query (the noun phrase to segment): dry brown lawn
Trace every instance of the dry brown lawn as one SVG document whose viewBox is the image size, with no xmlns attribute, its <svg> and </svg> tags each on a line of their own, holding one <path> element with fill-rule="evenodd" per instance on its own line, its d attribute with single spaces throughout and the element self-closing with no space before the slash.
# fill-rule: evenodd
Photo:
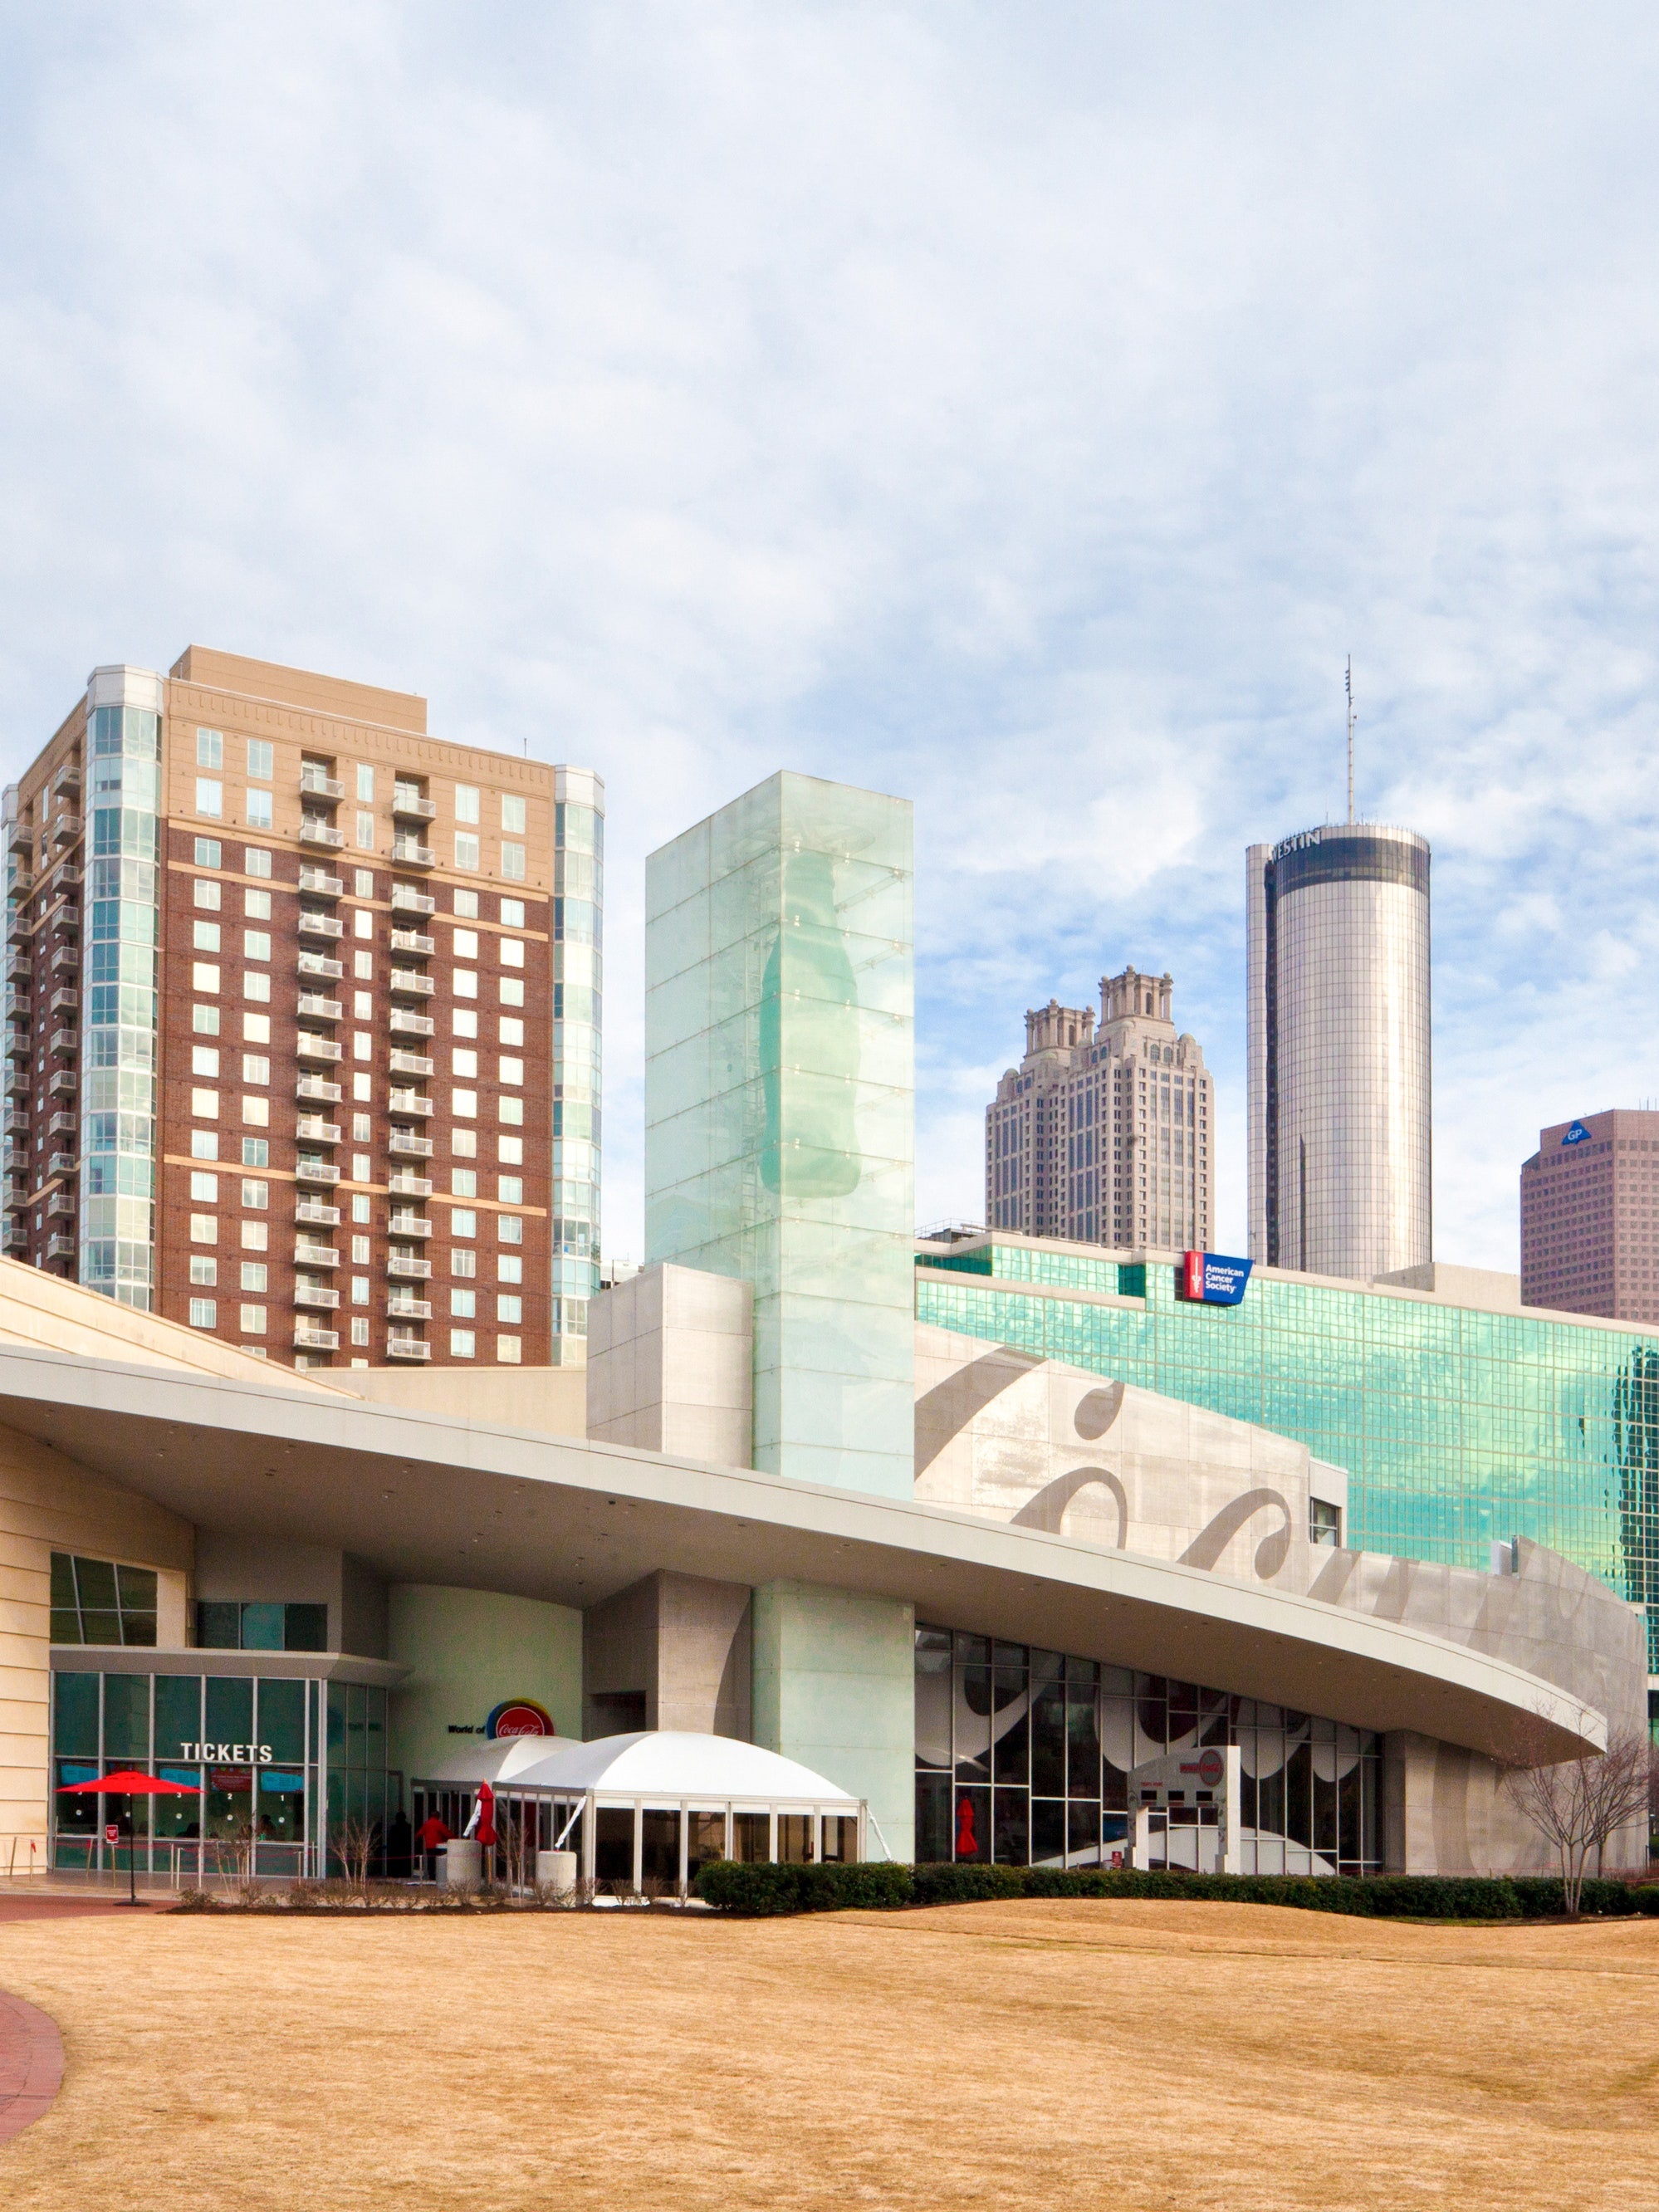
<svg viewBox="0 0 1659 2212">
<path fill-rule="evenodd" d="M 1659 2203 L 1659 1921 L 1565 1928 L 1428 1929 L 1247 1906 L 1061 1900 L 740 1923 L 629 1914 L 359 1923 L 146 1917 L 0 1925 L 0 1984 L 49 2010 L 64 2033 L 67 2078 L 53 2112 L 0 2153 L 0 2202 L 8 2210 L 385 2206 L 549 2212 L 586 2207 L 971 2207 L 1007 2212 L 1097 2205 L 1181 2208 L 1626 2207 Z"/>
</svg>

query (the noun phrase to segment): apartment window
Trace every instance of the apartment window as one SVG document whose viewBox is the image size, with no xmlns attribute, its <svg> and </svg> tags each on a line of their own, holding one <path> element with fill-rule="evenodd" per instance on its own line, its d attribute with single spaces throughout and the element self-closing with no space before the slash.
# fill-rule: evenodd
<svg viewBox="0 0 1659 2212">
<path fill-rule="evenodd" d="M 498 1255 L 496 1275 L 498 1282 L 503 1284 L 521 1284 L 523 1280 L 523 1261 L 521 1255 L 502 1254 Z"/>
<path fill-rule="evenodd" d="M 450 1333 L 450 1352 L 453 1358 L 471 1358 L 475 1357 L 475 1333 L 470 1330 L 453 1329 Z"/>
<path fill-rule="evenodd" d="M 452 1209 L 451 1222 L 451 1233 L 454 1238 L 473 1238 L 477 1232 L 477 1214 L 475 1210 L 464 1208 Z M 469 1181 L 476 1181 L 476 1174 L 469 1176 Z"/>
<path fill-rule="evenodd" d="M 356 1031 L 353 1033 L 352 1048 L 354 1059 L 365 1061 L 373 1060 L 373 1037 L 370 1032 Z"/>
<path fill-rule="evenodd" d="M 360 1194 L 353 1196 L 351 1206 L 351 1218 L 355 1224 L 369 1224 L 372 1219 L 371 1200 L 368 1194 Z"/>
<path fill-rule="evenodd" d="M 457 1128 L 452 1131 L 452 1152 L 455 1157 L 471 1158 L 477 1157 L 477 1139 L 476 1131 Z"/>
<path fill-rule="evenodd" d="M 255 920 L 270 920 L 272 913 L 272 893 L 267 890 L 250 887 L 244 890 L 244 910 L 246 918 Z"/>
<path fill-rule="evenodd" d="M 246 774 L 250 779 L 259 781 L 271 781 L 274 773 L 274 749 L 272 742 L 251 738 L 246 741 Z"/>
<path fill-rule="evenodd" d="M 455 787 L 454 811 L 457 823 L 477 826 L 481 821 L 480 790 L 477 787 L 457 784 Z"/>
<path fill-rule="evenodd" d="M 189 1321 L 191 1327 L 212 1330 L 216 1325 L 216 1301 L 210 1298 L 191 1298 L 189 1303 Z"/>
<path fill-rule="evenodd" d="M 478 1074 L 478 1056 L 476 1050 L 456 1047 L 452 1048 L 452 1072 L 455 1076 L 476 1079 Z"/>
<path fill-rule="evenodd" d="M 502 1176 L 498 1178 L 498 1200 L 504 1204 L 518 1205 L 523 1202 L 523 1177 Z"/>
<path fill-rule="evenodd" d="M 217 1259 L 213 1256 L 191 1255 L 190 1261 L 190 1281 L 193 1286 L 216 1287 Z"/>
<path fill-rule="evenodd" d="M 270 935 L 267 932 L 244 930 L 244 954 L 248 960 L 268 962 L 270 957 Z"/>
<path fill-rule="evenodd" d="M 525 880 L 526 874 L 526 849 L 523 845 L 503 840 L 501 848 L 501 872 L 508 880 Z"/>
<path fill-rule="evenodd" d="M 501 939 L 500 945 L 501 964 L 505 968 L 522 968 L 526 965 L 524 940 L 510 939 Z"/>
<path fill-rule="evenodd" d="M 250 1210 L 266 1210 L 269 1206 L 269 1183 L 265 1181 L 244 1178 L 241 1187 L 241 1202 L 244 1208 Z"/>
<path fill-rule="evenodd" d="M 217 1036 L 220 1032 L 220 1012 L 216 1006 L 199 1005 L 192 1007 L 192 1030 L 198 1034 Z"/>
<path fill-rule="evenodd" d="M 477 1294 L 475 1291 L 453 1288 L 450 1294 L 450 1310 L 452 1317 L 470 1319 L 476 1317 L 477 1304 Z"/>
<path fill-rule="evenodd" d="M 503 1055 L 500 1060 L 500 1080 L 504 1085 L 522 1086 L 524 1077 L 524 1063 L 522 1059 Z"/>
<path fill-rule="evenodd" d="M 192 1171 L 191 1178 L 191 1197 L 192 1200 L 216 1203 L 218 1193 L 218 1178 L 215 1175 Z"/>
<path fill-rule="evenodd" d="M 246 875 L 270 879 L 272 875 L 272 856 L 269 849 L 246 848 L 244 851 L 244 872 Z"/>
<path fill-rule="evenodd" d="M 478 957 L 479 940 L 477 932 L 457 928 L 453 933 L 453 957 L 459 960 L 476 961 Z"/>
<path fill-rule="evenodd" d="M 198 767 L 218 769 L 223 767 L 223 736 L 220 731 L 198 727 L 196 733 L 196 763 Z"/>
<path fill-rule="evenodd" d="M 354 975 L 357 980 L 372 981 L 374 970 L 372 952 L 358 951 L 354 955 Z"/>
<path fill-rule="evenodd" d="M 374 797 L 374 769 L 371 764 L 358 763 L 356 767 L 356 794 L 358 801 L 364 804 L 372 804 Z"/>
<path fill-rule="evenodd" d="M 477 1038 L 479 1034 L 477 1012 L 471 1009 L 458 1009 L 452 1010 L 452 1030 L 456 1037 Z"/>
<path fill-rule="evenodd" d="M 222 785 L 216 781 L 198 778 L 195 788 L 195 811 L 201 817 L 217 819 L 222 817 Z"/>
<path fill-rule="evenodd" d="M 368 1182 L 372 1178 L 372 1155 L 358 1153 L 353 1155 L 352 1181 L 361 1182 Z"/>
<path fill-rule="evenodd" d="M 195 866 L 217 869 L 221 865 L 221 845 L 218 840 L 198 837 L 194 840 L 194 852 Z"/>
<path fill-rule="evenodd" d="M 457 867 L 476 872 L 480 868 L 480 839 L 476 833 L 456 831 L 454 838 L 454 863 Z M 210 811 L 198 806 L 198 812 Z"/>
<path fill-rule="evenodd" d="M 368 1237 L 354 1236 L 351 1240 L 351 1259 L 354 1266 L 368 1266 L 371 1260 L 371 1239 Z"/>
<path fill-rule="evenodd" d="M 525 927 L 526 920 L 525 902 L 518 899 L 504 897 L 500 901 L 500 917 L 503 925 L 508 927 L 521 928 Z"/>
<path fill-rule="evenodd" d="M 192 1071 L 194 1074 L 217 1077 L 219 1071 L 219 1054 L 217 1048 L 197 1046 L 192 1048 Z"/>
<path fill-rule="evenodd" d="M 269 1043 L 270 1040 L 270 1016 L 245 1012 L 242 1019 L 242 1034 L 244 1043 Z"/>
<path fill-rule="evenodd" d="M 452 1171 L 452 1195 L 465 1197 L 476 1197 L 477 1180 L 477 1170 L 456 1169 Z"/>
<path fill-rule="evenodd" d="M 451 1109 L 453 1116 L 458 1119 L 471 1119 L 477 1117 L 477 1097 L 476 1091 L 470 1089 L 455 1089 L 451 1093 Z"/>
<path fill-rule="evenodd" d="M 268 1057 L 244 1054 L 242 1066 L 242 1079 L 245 1084 L 256 1086 L 267 1086 L 270 1079 L 270 1062 Z"/>
<path fill-rule="evenodd" d="M 369 1342 L 369 1323 L 366 1318 L 354 1318 L 351 1322 L 351 1341 L 354 1346 L 368 1347 Z"/>
<path fill-rule="evenodd" d="M 496 1357 L 498 1364 L 521 1364 L 521 1340 L 515 1336 L 500 1336 L 496 1341 Z"/>
<path fill-rule="evenodd" d="M 191 1243 L 217 1244 L 217 1216 L 193 1212 L 191 1217 L 190 1235 Z"/>
<path fill-rule="evenodd" d="M 499 1030 L 500 1042 L 504 1045 L 523 1046 L 525 1041 L 525 1024 L 522 1019 L 513 1017 L 503 1016 L 499 1018 Z"/>
<path fill-rule="evenodd" d="M 218 1139 L 216 1132 L 210 1130 L 193 1129 L 191 1133 L 191 1154 L 193 1158 L 216 1161 L 218 1158 Z"/>
<path fill-rule="evenodd" d="M 497 1152 L 498 1163 L 506 1165 L 521 1165 L 523 1162 L 523 1140 L 521 1137 L 502 1134 L 498 1138 Z"/>
<path fill-rule="evenodd" d="M 240 1330 L 243 1335 L 264 1335 L 266 1330 L 266 1309 L 264 1305 L 244 1304 L 240 1307 Z"/>
<path fill-rule="evenodd" d="M 503 1214 L 497 1217 L 498 1242 L 502 1244 L 521 1244 L 523 1241 L 523 1218 L 518 1216 Z"/>
<path fill-rule="evenodd" d="M 374 895 L 374 872 L 369 869 L 357 868 L 354 872 L 354 888 L 356 896 L 363 899 L 372 899 Z"/>
<path fill-rule="evenodd" d="M 480 914 L 479 894 L 475 890 L 457 888 L 453 895 L 453 912 L 458 918 L 477 919 Z"/>
<path fill-rule="evenodd" d="M 240 1224 L 240 1243 L 243 1250 L 266 1251 L 269 1248 L 269 1224 L 244 1220 Z"/>
<path fill-rule="evenodd" d="M 375 818 L 373 813 L 359 811 L 356 819 L 356 843 L 361 850 L 374 851 L 375 843 Z"/>
<path fill-rule="evenodd" d="M 360 1276 L 351 1279 L 350 1298 L 353 1304 L 366 1305 L 369 1303 L 370 1292 L 370 1282 L 368 1277 Z"/>
<path fill-rule="evenodd" d="M 497 1321 L 520 1327 L 522 1323 L 522 1298 L 517 1295 L 499 1295 L 496 1301 Z"/>
<path fill-rule="evenodd" d="M 502 1096 L 498 1100 L 498 1120 L 503 1124 L 514 1126 L 522 1125 L 524 1119 L 524 1102 L 521 1098 Z"/>
<path fill-rule="evenodd" d="M 271 996 L 271 980 L 270 975 L 256 970 L 246 970 L 243 975 L 243 994 L 246 1000 L 269 1003 Z"/>
<path fill-rule="evenodd" d="M 353 1100 L 366 1103 L 370 1102 L 372 1096 L 372 1079 L 368 1073 L 357 1073 L 353 1076 Z"/>
<path fill-rule="evenodd" d="M 270 791 L 249 787 L 245 793 L 245 819 L 246 826 L 268 831 L 274 827 L 273 797 Z"/>
<path fill-rule="evenodd" d="M 503 794 L 501 799 L 501 825 L 503 831 L 514 836 L 525 835 L 526 828 L 526 803 L 524 797 Z"/>
<path fill-rule="evenodd" d="M 197 919 L 193 924 L 193 950 L 204 951 L 217 952 L 221 950 L 221 925 Z"/>
<path fill-rule="evenodd" d="M 354 933 L 357 938 L 372 939 L 374 933 L 374 918 L 372 910 L 360 908 L 354 912 Z"/>
<path fill-rule="evenodd" d="M 216 881 L 199 878 L 193 883 L 193 903 L 197 908 L 214 911 L 221 910 L 223 887 Z"/>
<path fill-rule="evenodd" d="M 360 1020 L 372 1019 L 374 1012 L 373 994 L 367 992 L 356 992 L 354 995 L 354 1018 Z"/>
<path fill-rule="evenodd" d="M 505 1006 L 522 1007 L 526 1005 L 525 983 L 521 978 L 502 975 L 499 979 L 499 1002 Z"/>
<path fill-rule="evenodd" d="M 354 1142 L 363 1143 L 371 1141 L 373 1134 L 372 1116 L 368 1115 L 355 1115 L 353 1127 Z"/>
<path fill-rule="evenodd" d="M 453 1276 L 460 1279 L 473 1279 L 477 1273 L 477 1254 L 471 1250 L 456 1249 L 451 1253 L 451 1272 Z"/>
<path fill-rule="evenodd" d="M 476 970 L 457 969 L 453 972 L 453 988 L 457 998 L 477 998 L 478 994 L 478 978 Z"/>
</svg>

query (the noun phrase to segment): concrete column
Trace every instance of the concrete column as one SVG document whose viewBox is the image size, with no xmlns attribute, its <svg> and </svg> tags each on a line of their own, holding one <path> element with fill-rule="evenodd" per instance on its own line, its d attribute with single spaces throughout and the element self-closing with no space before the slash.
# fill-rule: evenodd
<svg viewBox="0 0 1659 2212">
<path fill-rule="evenodd" d="M 753 1600 L 753 1741 L 815 1770 L 867 1803 L 894 1857 L 907 1862 L 914 1856 L 915 1758 L 914 1607 L 910 1603 L 788 1580 L 757 1587 Z M 871 1837 L 869 1856 L 880 1856 L 880 1844 Z"/>
</svg>

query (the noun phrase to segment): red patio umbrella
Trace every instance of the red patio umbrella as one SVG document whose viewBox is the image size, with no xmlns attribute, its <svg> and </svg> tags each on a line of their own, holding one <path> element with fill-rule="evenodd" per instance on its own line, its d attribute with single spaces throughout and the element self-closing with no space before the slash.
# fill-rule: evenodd
<svg viewBox="0 0 1659 2212">
<path fill-rule="evenodd" d="M 131 1799 L 137 1795 L 152 1796 L 202 1794 L 198 1787 L 133 1770 L 124 1770 L 77 1784 L 63 1785 L 61 1794 L 122 1794 L 129 1797 L 129 1827 L 130 1903 L 136 1905 L 136 1838 L 131 1822 Z"/>
</svg>

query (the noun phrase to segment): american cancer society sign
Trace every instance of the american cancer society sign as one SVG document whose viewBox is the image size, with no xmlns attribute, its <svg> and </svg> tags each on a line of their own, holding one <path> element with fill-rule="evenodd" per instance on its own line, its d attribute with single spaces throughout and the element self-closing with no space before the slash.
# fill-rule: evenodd
<svg viewBox="0 0 1659 2212">
<path fill-rule="evenodd" d="M 1230 1305 L 1241 1304 L 1252 1268 L 1252 1261 L 1190 1250 L 1184 1255 L 1181 1279 L 1182 1296 L 1190 1300 Z"/>
</svg>

